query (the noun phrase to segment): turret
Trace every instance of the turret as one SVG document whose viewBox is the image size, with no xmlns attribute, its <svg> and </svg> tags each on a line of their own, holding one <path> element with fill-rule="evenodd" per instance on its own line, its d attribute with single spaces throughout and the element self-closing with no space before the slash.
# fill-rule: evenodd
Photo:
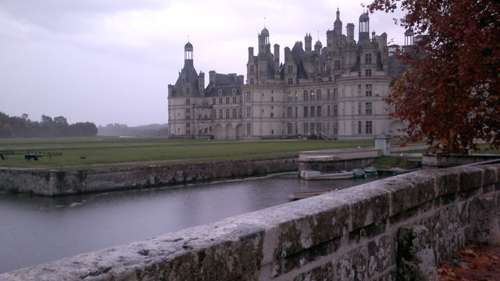
<svg viewBox="0 0 500 281">
<path fill-rule="evenodd" d="M 413 45 L 414 41 L 414 34 L 412 30 L 411 29 L 407 29 L 404 34 L 405 36 L 404 45 L 407 46 Z"/>
<path fill-rule="evenodd" d="M 342 21 L 340 19 L 340 12 L 338 8 L 337 7 L 336 18 L 336 19 L 334 23 L 334 30 L 338 37 L 339 36 L 342 34 Z"/>
<path fill-rule="evenodd" d="M 369 17 L 367 13 L 362 13 L 359 19 L 359 42 L 357 43 L 363 43 L 370 40 L 369 35 Z"/>
<path fill-rule="evenodd" d="M 266 27 L 261 32 L 258 37 L 259 41 L 259 55 L 264 54 L 265 54 L 267 49 L 267 45 L 269 44 L 269 32 Z"/>
<path fill-rule="evenodd" d="M 216 86 L 216 72 L 212 70 L 212 71 L 209 72 L 209 84 L 212 86 Z"/>
<path fill-rule="evenodd" d="M 322 44 L 319 40 L 315 43 L 315 53 L 319 55 L 321 54 Z"/>
</svg>

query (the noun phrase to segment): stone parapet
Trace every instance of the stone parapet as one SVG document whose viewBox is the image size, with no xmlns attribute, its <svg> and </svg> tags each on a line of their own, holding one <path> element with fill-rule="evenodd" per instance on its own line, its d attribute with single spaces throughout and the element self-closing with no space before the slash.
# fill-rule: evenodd
<svg viewBox="0 0 500 281">
<path fill-rule="evenodd" d="M 77 256 L 0 275 L 0 280 L 295 280 L 403 280 L 405 271 L 398 260 L 402 255 L 403 249 L 410 249 L 416 255 L 404 256 L 408 262 L 414 262 L 423 257 L 428 257 L 426 264 L 407 265 L 428 276 L 433 274 L 433 264 L 449 257 L 469 240 L 484 236 L 482 224 L 494 229 L 499 229 L 498 220 L 476 220 L 479 212 L 498 217 L 497 209 L 500 201 L 500 164 L 486 166 L 460 167 L 438 170 L 424 170 L 377 181 L 327 194 L 225 219 L 218 222 L 191 228 L 142 241 Z M 408 243 L 403 247 L 404 237 L 417 238 L 423 243 Z"/>
</svg>

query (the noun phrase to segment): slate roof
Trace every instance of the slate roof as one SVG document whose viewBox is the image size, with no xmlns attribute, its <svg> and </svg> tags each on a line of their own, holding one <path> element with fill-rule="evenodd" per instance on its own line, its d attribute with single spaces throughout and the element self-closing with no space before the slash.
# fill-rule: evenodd
<svg viewBox="0 0 500 281">
<path fill-rule="evenodd" d="M 198 81 L 198 75 L 194 67 L 193 62 L 192 60 L 186 60 L 183 68 L 174 86 L 172 93 L 172 97 L 179 97 L 182 95 L 183 85 L 182 77 L 183 77 L 182 73 L 185 73 L 186 81 L 190 83 L 191 85 L 191 92 L 190 97 L 201 97 L 201 93 L 199 92 Z"/>
<path fill-rule="evenodd" d="M 305 53 L 302 47 L 302 43 L 297 41 L 291 51 L 291 54 L 294 61 L 297 67 L 297 79 L 307 79 L 308 77 L 307 73 L 303 65 L 303 61 L 305 57 Z"/>
</svg>

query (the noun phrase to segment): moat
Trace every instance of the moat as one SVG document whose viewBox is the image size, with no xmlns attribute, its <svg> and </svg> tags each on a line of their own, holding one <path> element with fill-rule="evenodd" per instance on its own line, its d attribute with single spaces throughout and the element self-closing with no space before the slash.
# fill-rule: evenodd
<svg viewBox="0 0 500 281">
<path fill-rule="evenodd" d="M 0 274 L 5 272 L 105 248 L 145 239 L 186 228 L 216 221 L 225 218 L 289 202 L 288 193 L 292 192 L 321 190 L 329 188 L 341 189 L 375 180 L 376 178 L 363 180 L 313 181 L 298 180 L 295 172 L 270 177 L 187 186 L 171 187 L 156 189 L 134 190 L 97 194 L 79 195 L 53 198 L 10 194 L 0 194 Z"/>
</svg>

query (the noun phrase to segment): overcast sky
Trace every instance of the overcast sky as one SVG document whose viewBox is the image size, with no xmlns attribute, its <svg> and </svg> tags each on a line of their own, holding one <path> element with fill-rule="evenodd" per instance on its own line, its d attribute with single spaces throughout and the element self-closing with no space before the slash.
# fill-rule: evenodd
<svg viewBox="0 0 500 281">
<path fill-rule="evenodd" d="M 194 64 L 197 72 L 214 70 L 220 73 L 236 73 L 246 75 L 246 65 L 249 46 L 257 48 L 257 34 L 266 26 L 270 33 L 270 44 L 280 44 L 282 57 L 286 46 L 292 47 L 296 41 L 303 41 L 306 33 L 312 33 L 313 43 L 319 40 L 326 45 L 326 31 L 333 28 L 337 8 L 340 9 L 344 35 L 347 23 L 355 23 L 355 40 L 358 33 L 358 19 L 363 10 L 361 4 L 370 1 L 356 0 L 349 1 L 297 0 L 276 1 L 264 0 L 191 0 L 0 0 L 0 111 L 12 116 L 20 116 L 26 112 L 31 120 L 40 121 L 42 115 L 67 117 L 69 123 L 90 121 L 103 126 L 110 123 L 119 123 L 131 126 L 155 123 L 168 123 L 167 84 L 174 84 L 183 65 L 185 44 L 188 40 L 194 45 Z M 393 22 L 392 18 L 401 16 L 379 12 L 370 16 L 370 30 L 379 34 L 386 32 L 393 43 L 402 44 L 404 30 Z"/>
</svg>

